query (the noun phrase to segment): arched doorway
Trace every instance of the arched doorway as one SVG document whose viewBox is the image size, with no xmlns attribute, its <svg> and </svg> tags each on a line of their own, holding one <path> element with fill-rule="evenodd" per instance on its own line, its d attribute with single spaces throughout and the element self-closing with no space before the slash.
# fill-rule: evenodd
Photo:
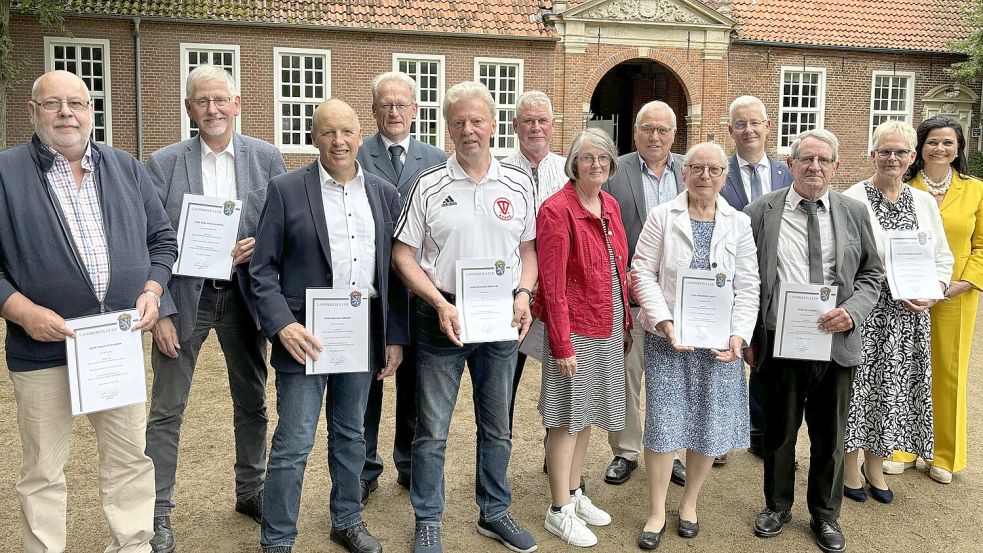
<svg viewBox="0 0 983 553">
<path fill-rule="evenodd" d="M 652 100 L 662 100 L 671 106 L 677 117 L 677 127 L 672 152 L 685 153 L 687 137 L 687 100 L 684 86 L 668 67 L 652 60 L 643 58 L 635 58 L 621 63 L 609 70 L 599 82 L 592 95 L 590 105 L 591 115 L 587 125 L 591 127 L 601 127 L 614 137 L 620 153 L 624 154 L 633 151 L 632 128 L 635 115 L 641 106 Z"/>
</svg>

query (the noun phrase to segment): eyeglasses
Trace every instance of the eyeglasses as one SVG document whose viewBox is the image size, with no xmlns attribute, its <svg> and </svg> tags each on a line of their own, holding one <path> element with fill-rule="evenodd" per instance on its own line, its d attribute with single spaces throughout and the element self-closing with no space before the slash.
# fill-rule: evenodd
<svg viewBox="0 0 983 553">
<path fill-rule="evenodd" d="M 820 166 L 825 167 L 830 167 L 834 162 L 834 160 L 823 156 L 811 156 L 809 157 L 802 157 L 796 158 L 796 161 L 801 164 L 807 166 L 813 165 L 813 163 L 818 162 Z"/>
<path fill-rule="evenodd" d="M 657 132 L 661 137 L 665 137 L 669 136 L 673 129 L 663 126 L 656 126 L 649 124 L 644 124 L 636 127 L 643 134 L 647 136 L 651 136 Z"/>
<path fill-rule="evenodd" d="M 55 112 L 60 111 L 63 105 L 67 104 L 72 111 L 77 112 L 81 112 L 87 110 L 92 100 L 86 100 L 76 99 L 68 100 L 48 99 L 41 102 L 31 100 L 35 105 L 48 112 Z"/>
<path fill-rule="evenodd" d="M 395 108 L 396 111 L 401 114 L 405 113 L 409 107 L 410 107 L 414 104 L 407 104 L 401 103 L 395 104 L 386 103 L 382 104 L 376 104 L 376 108 L 386 113 L 390 112 Z"/>
<path fill-rule="evenodd" d="M 900 160 L 903 158 L 908 156 L 911 152 L 911 150 L 905 149 L 891 150 L 893 149 L 879 149 L 875 151 L 879 158 L 883 160 L 888 160 L 893 156 Z"/>
<path fill-rule="evenodd" d="M 487 126 L 487 121 L 483 119 L 472 119 L 470 121 L 472 128 L 481 129 Z M 450 123 L 451 127 L 457 130 L 460 130 L 464 128 L 467 121 L 463 120 L 455 120 Z"/>
<path fill-rule="evenodd" d="M 768 120 L 753 120 L 749 121 L 737 121 L 732 123 L 732 127 L 737 130 L 742 131 L 749 127 L 756 130 L 766 124 Z"/>
<path fill-rule="evenodd" d="M 606 154 L 602 154 L 596 157 L 592 155 L 577 155 L 576 160 L 587 165 L 592 165 L 596 162 L 601 166 L 609 166 L 612 161 L 612 157 Z"/>
<path fill-rule="evenodd" d="M 722 175 L 726 167 L 722 166 L 721 166 L 690 164 L 683 167 L 687 167 L 691 175 L 696 176 L 701 176 L 706 171 L 708 171 L 711 177 L 718 177 Z"/>
<path fill-rule="evenodd" d="M 190 101 L 199 108 L 207 108 L 210 103 L 214 103 L 215 107 L 222 108 L 228 106 L 232 99 L 231 97 L 206 98 L 202 97 L 200 98 L 195 98 Z"/>
</svg>

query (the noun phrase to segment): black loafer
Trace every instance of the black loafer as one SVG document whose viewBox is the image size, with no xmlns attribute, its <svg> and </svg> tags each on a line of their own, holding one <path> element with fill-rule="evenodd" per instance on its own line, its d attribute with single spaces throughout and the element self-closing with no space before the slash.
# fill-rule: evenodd
<svg viewBox="0 0 983 553">
<path fill-rule="evenodd" d="M 396 479 L 397 484 L 408 491 L 410 489 L 411 481 L 410 476 L 399 473 Z"/>
<path fill-rule="evenodd" d="M 153 523 L 154 536 L 151 538 L 150 543 L 153 553 L 170 553 L 175 551 L 176 545 L 171 528 L 169 516 L 154 516 Z"/>
<path fill-rule="evenodd" d="M 831 553 L 839 553 L 845 551 L 845 538 L 836 521 L 822 520 L 811 519 L 810 526 L 816 538 L 816 543 L 824 552 Z"/>
<path fill-rule="evenodd" d="M 361 503 L 364 505 L 371 494 L 374 491 L 378 488 L 378 479 L 372 480 L 360 480 L 361 494 Z"/>
<path fill-rule="evenodd" d="M 893 491 L 889 488 L 884 490 L 877 488 L 871 484 L 870 480 L 866 476 L 864 467 L 861 467 L 861 472 L 867 485 L 868 485 L 870 495 L 875 500 L 881 503 L 886 504 L 893 502 L 894 496 Z"/>
<path fill-rule="evenodd" d="M 860 502 L 864 502 L 868 500 L 868 495 L 863 486 L 859 488 L 850 488 L 844 484 L 843 491 L 843 495 L 848 498 L 854 501 Z M 872 491 L 875 489 L 871 487 Z"/>
<path fill-rule="evenodd" d="M 633 471 L 637 469 L 638 463 L 636 460 L 629 460 L 623 457 L 615 456 L 605 472 L 604 479 L 606 483 L 617 485 L 623 484 L 629 480 Z"/>
<path fill-rule="evenodd" d="M 381 553 L 383 549 L 379 541 L 368 532 L 365 522 L 361 522 L 353 526 L 340 530 L 333 528 L 330 533 L 330 540 L 346 548 L 346 550 L 352 553 Z"/>
<path fill-rule="evenodd" d="M 697 537 L 699 533 L 699 522 L 690 522 L 680 518 L 677 530 L 678 535 L 683 538 L 689 539 Z"/>
<path fill-rule="evenodd" d="M 244 499 L 237 499 L 235 506 L 235 511 L 250 517 L 257 523 L 261 523 L 262 507 L 262 492 L 260 492 Z"/>
<path fill-rule="evenodd" d="M 782 532 L 784 525 L 788 523 L 791 519 L 791 513 L 789 510 L 781 511 L 777 511 L 769 509 L 764 509 L 756 518 L 754 526 L 754 533 L 759 537 L 767 538 L 777 536 Z"/>
<path fill-rule="evenodd" d="M 640 549 L 647 550 L 655 550 L 659 545 L 666 526 L 665 521 L 662 528 L 659 532 L 649 532 L 642 530 L 637 540 L 637 544 Z"/>
<path fill-rule="evenodd" d="M 676 458 L 673 462 L 673 466 L 670 479 L 672 483 L 681 486 L 685 486 L 686 482 L 686 470 L 680 459 Z"/>
</svg>

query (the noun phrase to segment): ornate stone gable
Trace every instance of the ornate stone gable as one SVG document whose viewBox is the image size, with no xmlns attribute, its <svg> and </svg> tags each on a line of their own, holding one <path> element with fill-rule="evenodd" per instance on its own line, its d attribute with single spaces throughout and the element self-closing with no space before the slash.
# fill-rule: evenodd
<svg viewBox="0 0 983 553">
<path fill-rule="evenodd" d="M 586 19 L 651 22 L 701 24 L 715 24 L 720 23 L 673 0 L 612 0 L 578 12 L 575 17 Z"/>
</svg>

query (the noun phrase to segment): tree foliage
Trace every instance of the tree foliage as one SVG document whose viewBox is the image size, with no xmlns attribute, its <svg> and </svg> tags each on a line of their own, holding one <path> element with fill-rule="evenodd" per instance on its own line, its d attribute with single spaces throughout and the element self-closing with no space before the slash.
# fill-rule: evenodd
<svg viewBox="0 0 983 553">
<path fill-rule="evenodd" d="M 963 18 L 963 25 L 970 31 L 967 37 L 951 44 L 952 51 L 966 54 L 968 59 L 953 64 L 949 70 L 951 75 L 965 84 L 971 84 L 977 79 L 983 76 L 983 2 L 976 0 L 970 0 L 966 6 Z"/>
</svg>

